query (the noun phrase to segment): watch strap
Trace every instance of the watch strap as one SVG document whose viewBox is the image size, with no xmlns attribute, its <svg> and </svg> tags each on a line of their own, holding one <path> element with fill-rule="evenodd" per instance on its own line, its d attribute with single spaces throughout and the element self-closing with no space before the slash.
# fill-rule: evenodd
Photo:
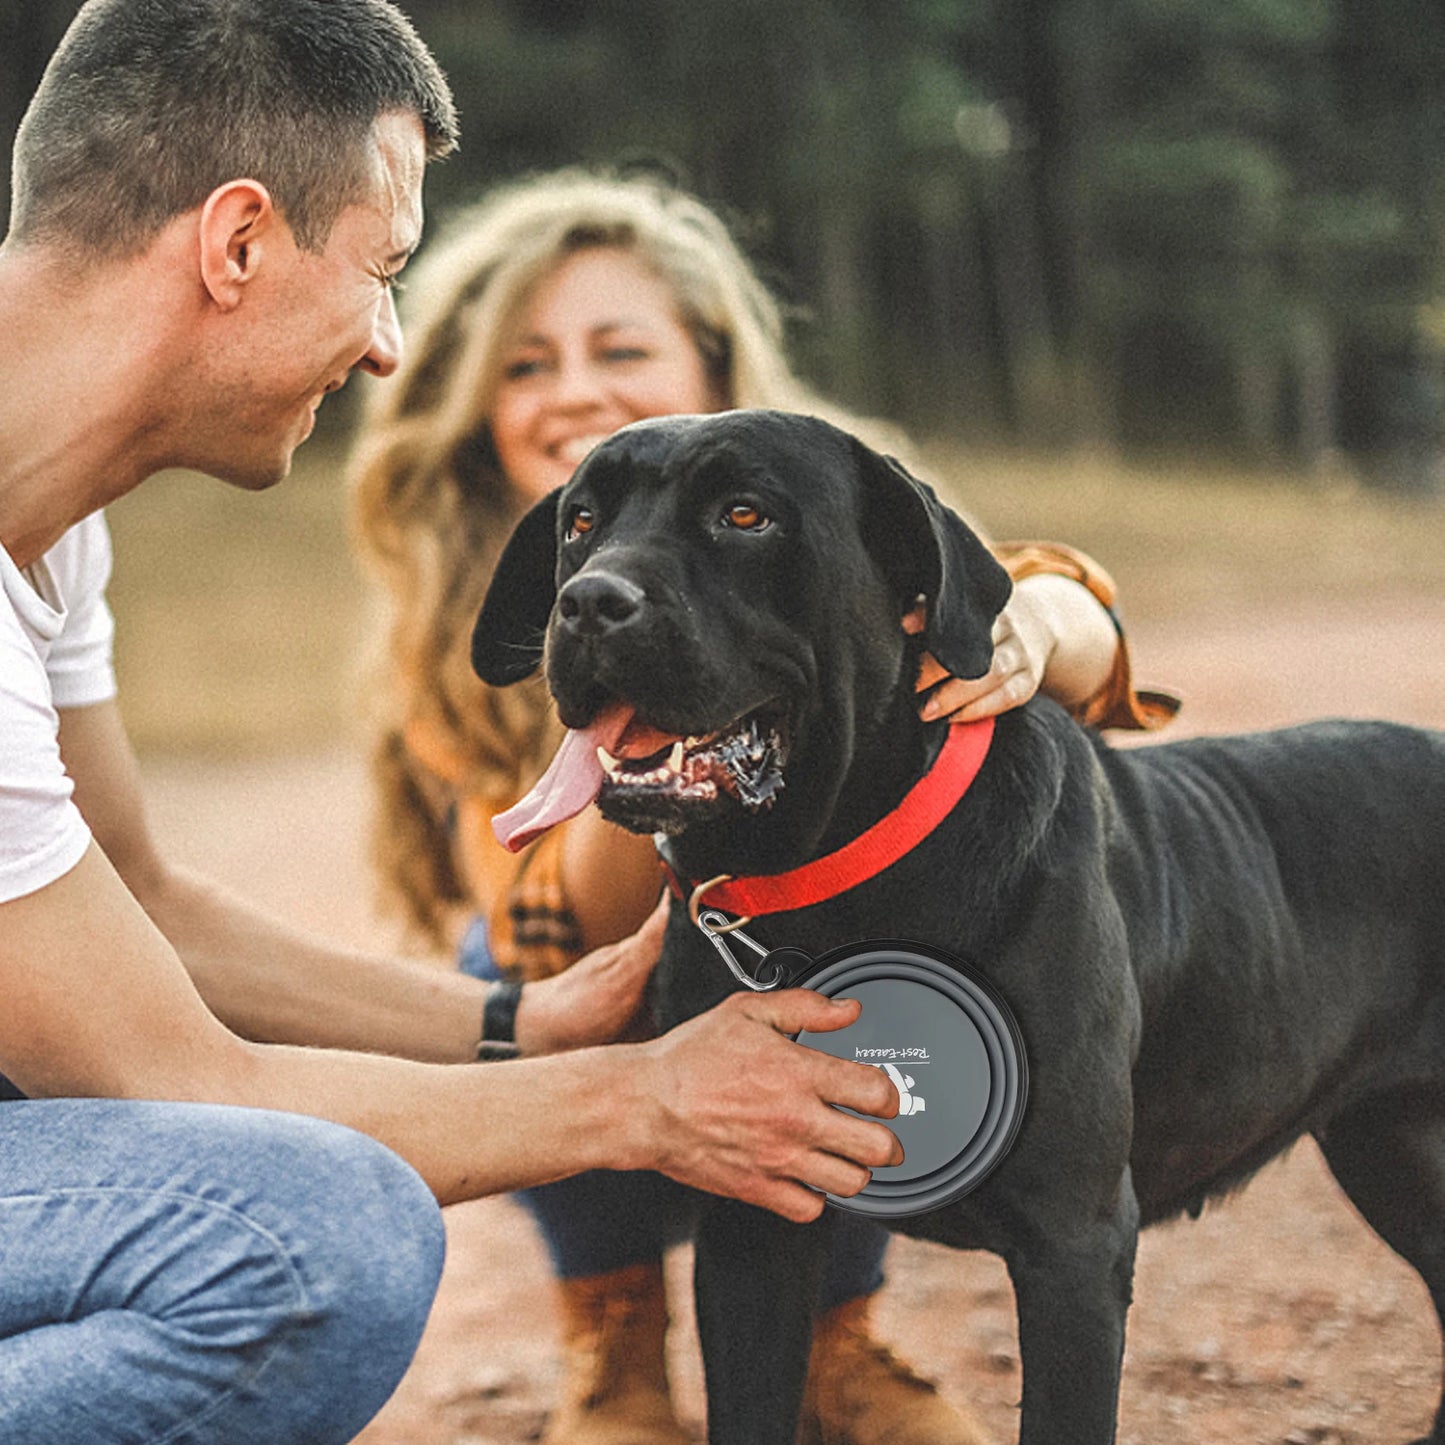
<svg viewBox="0 0 1445 1445">
<path fill-rule="evenodd" d="M 490 984 L 484 1004 L 480 1037 L 476 1052 L 476 1059 L 483 1062 L 498 1061 L 519 1057 L 519 1051 L 515 1036 L 515 1021 L 523 985 L 514 981 L 500 981 Z"/>
</svg>

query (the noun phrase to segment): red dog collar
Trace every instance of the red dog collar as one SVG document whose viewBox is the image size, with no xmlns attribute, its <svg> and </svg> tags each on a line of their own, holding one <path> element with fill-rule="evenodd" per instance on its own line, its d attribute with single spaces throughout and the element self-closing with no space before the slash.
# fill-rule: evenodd
<svg viewBox="0 0 1445 1445">
<path fill-rule="evenodd" d="M 943 748 L 931 768 L 916 782 L 896 808 L 840 849 L 785 873 L 738 878 L 728 874 L 688 887 L 663 860 L 663 867 L 675 896 L 687 899 L 694 922 L 706 896 L 706 906 L 742 915 L 739 924 L 761 915 L 804 908 L 831 899 L 873 877 L 904 857 L 936 828 L 968 791 L 986 758 L 994 732 L 994 717 L 951 726 Z"/>
</svg>

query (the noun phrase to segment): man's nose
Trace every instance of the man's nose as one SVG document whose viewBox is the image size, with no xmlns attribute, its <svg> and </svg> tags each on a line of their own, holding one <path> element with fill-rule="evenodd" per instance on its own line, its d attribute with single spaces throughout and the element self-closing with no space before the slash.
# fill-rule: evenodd
<svg viewBox="0 0 1445 1445">
<path fill-rule="evenodd" d="M 379 377 L 389 376 L 396 371 L 400 364 L 403 342 L 393 294 L 388 288 L 378 309 L 368 348 L 359 365 L 368 372 Z"/>
</svg>

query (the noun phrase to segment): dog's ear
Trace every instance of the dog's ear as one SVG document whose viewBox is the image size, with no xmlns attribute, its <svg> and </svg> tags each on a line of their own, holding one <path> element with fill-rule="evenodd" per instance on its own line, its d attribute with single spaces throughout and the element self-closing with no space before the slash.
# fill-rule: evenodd
<svg viewBox="0 0 1445 1445">
<path fill-rule="evenodd" d="M 978 678 L 988 671 L 993 654 L 992 623 L 1010 596 L 1012 585 L 1008 575 L 973 531 L 957 514 L 940 502 L 933 490 L 892 459 L 854 442 L 865 491 L 865 515 L 870 549 L 897 587 L 901 617 L 921 594 L 927 601 L 927 621 L 922 637 L 928 650 L 951 675 L 966 678 Z"/>
<path fill-rule="evenodd" d="M 541 664 L 545 632 L 556 591 L 558 487 L 529 510 L 516 527 L 499 560 L 474 629 L 471 647 L 472 664 L 479 677 L 491 686 L 508 686 L 533 674 Z"/>
</svg>

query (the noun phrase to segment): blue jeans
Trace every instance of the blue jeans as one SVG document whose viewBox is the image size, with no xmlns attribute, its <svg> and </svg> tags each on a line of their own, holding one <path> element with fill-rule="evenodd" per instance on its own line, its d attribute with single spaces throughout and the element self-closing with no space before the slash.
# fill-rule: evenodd
<svg viewBox="0 0 1445 1445">
<path fill-rule="evenodd" d="M 656 1173 L 595 1171 L 517 1193 L 518 1198 L 538 1224 L 559 1279 L 583 1277 L 660 1259 L 665 1246 L 691 1233 L 694 1195 L 686 1188 Z M 880 1225 L 856 1215 L 838 1213 L 832 1221 L 833 1237 L 819 1301 L 820 1311 L 877 1291 L 884 1282 L 882 1263 L 890 1233 Z M 486 980 L 502 976 L 488 950 L 484 920 L 472 923 L 459 948 L 461 971 Z"/>
<path fill-rule="evenodd" d="M 0 1102 L 0 1440 L 31 1445 L 335 1445 L 353 1439 L 392 1393 L 414 1353 L 439 1279 L 444 1249 L 440 1212 L 422 1181 L 402 1160 L 367 1137 L 338 1126 L 294 1115 L 219 1106 L 100 1100 Z"/>
</svg>

